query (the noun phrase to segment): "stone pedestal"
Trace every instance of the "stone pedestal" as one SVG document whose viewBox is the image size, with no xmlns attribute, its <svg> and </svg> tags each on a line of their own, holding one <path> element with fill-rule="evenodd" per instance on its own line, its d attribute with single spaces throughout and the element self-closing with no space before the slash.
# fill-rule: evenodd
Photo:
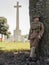
<svg viewBox="0 0 49 65">
<path fill-rule="evenodd" d="M 14 41 L 21 41 L 21 30 L 14 30 Z"/>
</svg>

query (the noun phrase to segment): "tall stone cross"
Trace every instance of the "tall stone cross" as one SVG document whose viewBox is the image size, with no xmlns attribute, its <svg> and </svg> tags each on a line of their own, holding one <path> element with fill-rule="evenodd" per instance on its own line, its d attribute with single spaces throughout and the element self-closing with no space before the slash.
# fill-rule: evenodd
<svg viewBox="0 0 49 65">
<path fill-rule="evenodd" d="M 17 12 L 16 15 L 16 30 L 19 30 L 19 7 L 21 7 L 21 4 L 20 6 L 18 1 L 17 3 L 17 6 L 13 6 L 17 9 L 16 12 Z"/>
</svg>

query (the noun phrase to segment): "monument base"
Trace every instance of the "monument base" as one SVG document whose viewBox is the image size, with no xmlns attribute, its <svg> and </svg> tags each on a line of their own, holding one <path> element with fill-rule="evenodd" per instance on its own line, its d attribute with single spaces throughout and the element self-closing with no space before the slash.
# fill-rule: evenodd
<svg viewBox="0 0 49 65">
<path fill-rule="evenodd" d="M 14 30 L 14 41 L 21 41 L 21 30 Z"/>
</svg>

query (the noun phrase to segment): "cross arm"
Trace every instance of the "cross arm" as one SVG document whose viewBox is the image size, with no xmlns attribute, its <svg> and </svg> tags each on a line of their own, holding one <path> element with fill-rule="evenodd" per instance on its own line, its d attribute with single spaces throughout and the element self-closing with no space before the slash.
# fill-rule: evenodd
<svg viewBox="0 0 49 65">
<path fill-rule="evenodd" d="M 20 7 L 21 7 L 21 5 L 19 6 L 14 6 L 15 8 Z"/>
</svg>

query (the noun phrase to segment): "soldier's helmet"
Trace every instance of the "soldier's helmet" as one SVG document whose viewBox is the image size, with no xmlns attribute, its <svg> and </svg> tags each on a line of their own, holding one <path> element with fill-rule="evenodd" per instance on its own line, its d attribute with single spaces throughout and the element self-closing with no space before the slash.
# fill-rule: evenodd
<svg viewBox="0 0 49 65">
<path fill-rule="evenodd" d="M 33 19 L 36 18 L 40 18 L 40 15 L 39 14 L 35 14 L 33 17 Z"/>
</svg>

